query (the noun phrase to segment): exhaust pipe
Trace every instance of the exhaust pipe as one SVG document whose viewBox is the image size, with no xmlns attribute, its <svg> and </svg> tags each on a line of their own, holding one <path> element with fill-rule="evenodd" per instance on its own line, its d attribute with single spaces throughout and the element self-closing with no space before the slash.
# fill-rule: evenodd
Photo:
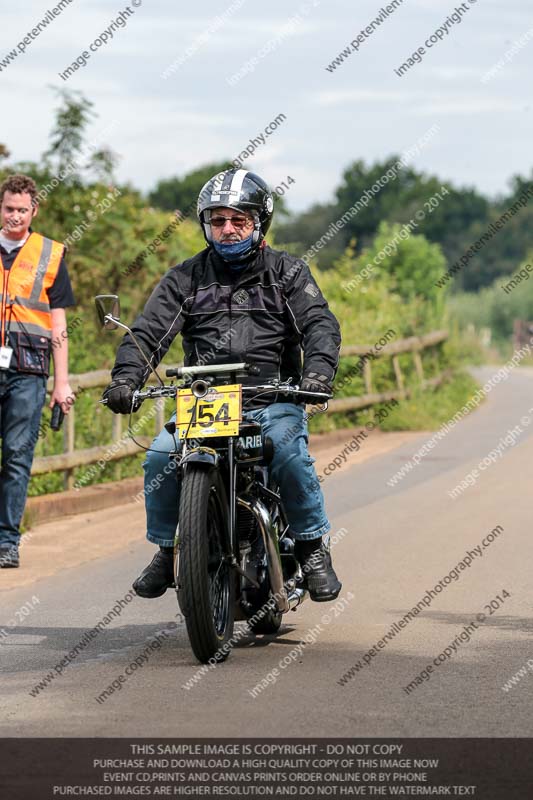
<svg viewBox="0 0 533 800">
<path fill-rule="evenodd" d="M 308 593 L 305 589 L 301 588 L 297 588 L 289 593 L 288 599 L 289 609 L 294 610 L 308 597 Z"/>
<path fill-rule="evenodd" d="M 269 513 L 265 505 L 258 498 L 247 495 L 237 497 L 238 504 L 252 513 L 257 521 L 262 537 L 267 557 L 268 572 L 272 591 L 280 611 L 286 613 L 291 607 L 284 584 L 283 575 L 276 533 Z M 297 606 L 302 600 L 298 600 L 293 607 Z"/>
</svg>

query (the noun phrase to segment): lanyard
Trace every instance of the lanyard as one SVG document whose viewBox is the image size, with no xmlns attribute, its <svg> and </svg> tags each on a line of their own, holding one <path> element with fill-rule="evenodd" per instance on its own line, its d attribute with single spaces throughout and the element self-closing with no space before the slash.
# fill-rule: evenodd
<svg viewBox="0 0 533 800">
<path fill-rule="evenodd" d="M 5 333 L 4 329 L 5 325 L 6 310 L 7 298 L 7 287 L 8 283 L 9 271 L 3 268 L 3 292 L 2 296 L 1 317 L 0 323 L 1 331 L 1 345 L 4 346 L 5 344 Z"/>
</svg>

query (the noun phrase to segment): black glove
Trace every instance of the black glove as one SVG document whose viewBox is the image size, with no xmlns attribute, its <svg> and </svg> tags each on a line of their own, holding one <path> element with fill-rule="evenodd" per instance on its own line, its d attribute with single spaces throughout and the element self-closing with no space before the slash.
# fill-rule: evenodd
<svg viewBox="0 0 533 800">
<path fill-rule="evenodd" d="M 132 410 L 133 391 L 137 388 L 135 382 L 130 379 L 115 379 L 104 390 L 102 394 L 102 399 L 107 400 L 107 407 L 116 414 L 129 414 L 131 410 L 137 411 L 140 406 L 140 402 L 136 402 Z"/>
<path fill-rule="evenodd" d="M 324 375 L 320 375 L 315 372 L 311 372 L 303 378 L 300 388 L 303 391 L 322 393 L 329 395 L 332 395 L 332 388 L 328 382 L 328 377 Z M 306 403 L 324 403 L 327 398 L 319 397 L 314 398 L 310 397 L 304 398 Z"/>
</svg>

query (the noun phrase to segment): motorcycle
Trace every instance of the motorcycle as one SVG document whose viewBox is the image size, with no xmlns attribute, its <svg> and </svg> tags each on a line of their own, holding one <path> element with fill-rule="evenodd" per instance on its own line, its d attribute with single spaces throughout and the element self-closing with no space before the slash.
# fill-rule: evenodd
<svg viewBox="0 0 533 800">
<path fill-rule="evenodd" d="M 166 377 L 181 379 L 181 383 L 166 385 L 152 366 L 129 328 L 119 321 L 120 305 L 117 295 L 99 295 L 95 300 L 100 322 L 105 329 L 123 328 L 130 333 L 144 360 L 155 374 L 158 384 L 133 392 L 132 411 L 146 400 L 170 397 L 176 399 L 176 420 L 164 425 L 173 438 L 175 448 L 169 455 L 181 484 L 178 527 L 175 542 L 175 587 L 192 649 L 199 662 L 224 661 L 231 651 L 235 621 L 245 620 L 253 633 L 262 635 L 275 634 L 280 627 L 283 615 L 297 608 L 306 598 L 305 577 L 294 553 L 294 546 L 278 488 L 273 482 L 268 468 L 274 453 L 272 440 L 263 434 L 259 422 L 246 418 L 246 407 L 255 396 L 271 393 L 317 399 L 317 394 L 302 391 L 289 381 L 274 380 L 256 385 L 244 385 L 238 380 L 259 373 L 256 366 L 242 362 L 226 364 L 191 366 L 166 370 Z M 324 394 L 321 411 L 325 411 L 330 395 Z"/>
</svg>

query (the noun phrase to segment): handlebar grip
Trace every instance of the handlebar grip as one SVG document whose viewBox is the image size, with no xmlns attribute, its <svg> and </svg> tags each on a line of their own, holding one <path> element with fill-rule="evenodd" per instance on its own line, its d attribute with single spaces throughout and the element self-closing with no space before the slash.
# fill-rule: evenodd
<svg viewBox="0 0 533 800">
<path fill-rule="evenodd" d="M 239 362 L 238 364 L 222 364 L 212 365 L 212 372 L 216 374 L 224 372 L 232 372 L 236 370 L 244 370 L 250 375 L 260 375 L 260 370 L 257 365 Z M 209 374 L 210 368 L 208 364 L 199 366 L 191 365 L 188 367 L 169 368 L 165 370 L 165 375 L 170 378 L 175 377 L 181 378 L 185 375 L 204 374 Z"/>
</svg>

